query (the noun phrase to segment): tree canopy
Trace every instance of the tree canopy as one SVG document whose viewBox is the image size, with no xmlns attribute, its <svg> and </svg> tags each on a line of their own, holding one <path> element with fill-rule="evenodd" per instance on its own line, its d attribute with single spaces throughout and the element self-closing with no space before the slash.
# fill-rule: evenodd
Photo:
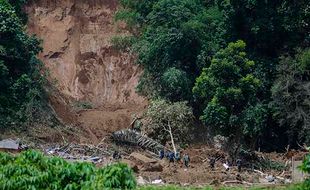
<svg viewBox="0 0 310 190">
<path fill-rule="evenodd" d="M 310 44 L 310 2 L 305 0 L 297 1 L 284 0 L 276 1 L 244 0 L 217 1 L 213 0 L 154 0 L 150 1 L 134 0 L 121 0 L 123 9 L 117 13 L 116 18 L 127 21 L 129 27 L 133 32 L 133 36 L 136 40 L 131 47 L 138 56 L 137 63 L 143 67 L 144 73 L 138 86 L 138 92 L 153 98 L 164 98 L 173 102 L 188 101 L 196 117 L 201 119 L 204 125 L 213 129 L 215 133 L 220 133 L 227 136 L 241 134 L 244 144 L 248 145 L 250 141 L 254 148 L 261 142 L 268 143 L 268 148 L 272 144 L 283 146 L 305 142 L 306 138 L 296 134 L 307 129 L 306 119 L 294 111 L 307 110 L 306 104 L 309 98 L 306 94 L 308 79 L 306 70 L 300 71 L 296 65 L 300 51 L 306 51 Z M 289 82 L 289 86 L 284 84 L 289 80 L 294 82 Z M 308 112 L 302 111 L 303 116 Z M 288 94 L 284 89 L 288 88 Z M 291 106 L 297 102 L 297 106 Z"/>
<path fill-rule="evenodd" d="M 36 37 L 28 35 L 25 31 L 25 29 L 19 13 L 21 4 L 24 1 L 17 1 L 14 8 L 10 3 L 10 1 L 4 0 L 0 0 L 0 67 L 0 126 L 6 126 L 15 125 L 27 122 L 31 119 L 35 109 L 44 93 L 43 92 L 42 84 L 44 82 L 40 68 L 42 63 L 35 57 L 41 51 L 40 42 Z"/>
</svg>

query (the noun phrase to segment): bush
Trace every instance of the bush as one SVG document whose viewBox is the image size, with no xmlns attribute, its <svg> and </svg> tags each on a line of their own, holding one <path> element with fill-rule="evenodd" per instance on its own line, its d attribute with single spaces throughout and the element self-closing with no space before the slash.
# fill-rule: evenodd
<svg viewBox="0 0 310 190">
<path fill-rule="evenodd" d="M 303 161 L 302 166 L 301 164 L 300 169 L 304 172 L 308 174 L 310 174 L 310 152 L 309 155 L 308 153 Z M 305 188 L 310 189 L 310 178 L 307 178 L 303 185 Z M 310 148 L 307 149 L 310 150 Z"/>
<path fill-rule="evenodd" d="M 91 102 L 83 101 L 77 101 L 79 102 L 75 102 L 73 106 L 76 111 L 78 111 L 86 109 L 93 109 L 93 106 Z"/>
<path fill-rule="evenodd" d="M 145 115 L 148 121 L 145 128 L 146 133 L 151 137 L 159 141 L 164 144 L 171 139 L 170 132 L 172 133 L 175 141 L 179 143 L 188 141 L 190 137 L 189 133 L 193 128 L 193 120 L 194 116 L 191 107 L 189 107 L 186 101 L 180 102 L 170 102 L 163 99 L 159 99 L 157 100 L 153 100 L 150 105 Z"/>
<path fill-rule="evenodd" d="M 54 157 L 47 157 L 38 152 L 30 150 L 22 153 L 17 156 L 13 156 L 4 153 L 0 153 L 0 189 L 5 189 L 9 190 L 18 189 L 64 189 L 107 189 L 111 188 L 130 189 L 134 189 L 136 186 L 136 182 L 131 169 L 126 165 L 121 163 L 98 169 L 93 164 L 87 163 L 70 163 L 60 158 Z"/>
<path fill-rule="evenodd" d="M 111 42 L 114 48 L 118 49 L 119 50 L 124 50 L 122 51 L 126 50 L 132 46 L 135 42 L 135 38 L 132 36 L 114 36 L 113 38 L 112 36 Z"/>
</svg>

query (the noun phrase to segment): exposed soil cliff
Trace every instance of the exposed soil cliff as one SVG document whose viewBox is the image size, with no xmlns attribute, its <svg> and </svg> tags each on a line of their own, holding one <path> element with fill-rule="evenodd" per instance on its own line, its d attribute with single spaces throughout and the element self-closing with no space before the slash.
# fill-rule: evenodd
<svg viewBox="0 0 310 190">
<path fill-rule="evenodd" d="M 134 56 L 127 52 L 121 52 L 113 48 L 111 41 L 112 36 L 129 33 L 113 21 L 113 16 L 118 7 L 118 0 L 37 0 L 29 2 L 25 9 L 28 14 L 28 29 L 30 33 L 33 33 L 43 40 L 43 51 L 39 56 L 50 72 L 50 80 L 55 82 L 56 88 L 67 98 L 78 101 L 90 102 L 95 109 L 79 111 L 72 120 L 72 116 L 59 100 L 53 98 L 52 103 L 60 118 L 68 124 L 74 123 L 85 131 L 89 132 L 93 138 L 88 140 L 95 142 L 102 137 L 112 131 L 129 126 L 132 120 L 132 116 L 145 108 L 146 103 L 145 99 L 135 93 L 135 88 L 142 70 L 134 64 Z"/>
<path fill-rule="evenodd" d="M 117 0 L 37 0 L 32 2 L 26 7 L 29 17 L 29 31 L 38 35 L 43 41 L 43 51 L 40 58 L 50 70 L 51 78 L 56 80 L 56 85 L 61 92 L 77 100 L 89 101 L 96 105 L 112 104 L 116 103 L 121 104 L 129 102 L 139 104 L 144 100 L 135 93 L 135 89 L 141 69 L 133 64 L 134 60 L 133 56 L 128 53 L 122 53 L 112 48 L 111 38 L 121 32 L 124 33 L 113 21 L 113 16 L 118 6 Z"/>
</svg>

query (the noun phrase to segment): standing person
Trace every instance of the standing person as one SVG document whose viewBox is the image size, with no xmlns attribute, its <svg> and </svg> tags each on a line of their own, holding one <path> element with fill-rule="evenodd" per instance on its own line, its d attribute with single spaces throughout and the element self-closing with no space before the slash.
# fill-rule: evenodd
<svg viewBox="0 0 310 190">
<path fill-rule="evenodd" d="M 183 158 L 184 164 L 187 169 L 189 166 L 190 158 L 188 154 L 186 152 Z"/>
<path fill-rule="evenodd" d="M 209 162 L 210 166 L 211 169 L 214 170 L 215 166 L 216 159 L 213 157 L 212 157 Z"/>
<path fill-rule="evenodd" d="M 169 165 L 170 167 L 170 163 L 174 163 L 175 156 L 174 152 L 170 152 L 168 157 L 169 161 Z"/>
<path fill-rule="evenodd" d="M 119 152 L 118 151 L 114 151 L 113 156 L 112 156 L 114 160 L 118 160 L 121 159 L 121 156 Z"/>
<path fill-rule="evenodd" d="M 242 165 L 242 160 L 241 159 L 237 159 L 236 163 L 238 168 L 238 171 L 240 174 Z"/>
<path fill-rule="evenodd" d="M 178 162 L 181 160 L 180 153 L 178 150 L 175 155 L 175 160 Z"/>
<path fill-rule="evenodd" d="M 163 149 L 162 148 L 159 152 L 159 157 L 161 161 L 165 156 L 165 153 Z"/>
</svg>

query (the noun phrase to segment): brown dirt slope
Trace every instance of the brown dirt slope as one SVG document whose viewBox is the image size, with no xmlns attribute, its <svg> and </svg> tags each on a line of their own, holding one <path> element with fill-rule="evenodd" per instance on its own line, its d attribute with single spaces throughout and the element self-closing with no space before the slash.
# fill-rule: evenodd
<svg viewBox="0 0 310 190">
<path fill-rule="evenodd" d="M 28 31 L 36 35 L 43 40 L 43 51 L 39 56 L 49 71 L 50 75 L 49 80 L 54 83 L 61 96 L 65 97 L 70 100 L 66 106 L 58 95 L 53 97 L 51 102 L 59 116 L 66 124 L 79 128 L 88 134 L 86 138 L 82 138 L 82 141 L 90 141 L 95 143 L 104 136 L 111 132 L 128 126 L 132 119 L 132 115 L 140 112 L 144 109 L 146 102 L 144 98 L 136 94 L 135 89 L 142 70 L 134 64 L 135 58 L 130 52 L 121 52 L 112 47 L 111 40 L 112 37 L 120 34 L 125 35 L 130 33 L 113 21 L 113 16 L 117 10 L 118 6 L 118 0 L 35 0 L 29 1 L 25 9 L 29 16 Z M 78 113 L 71 113 L 71 109 L 73 102 L 89 102 L 94 109 L 81 111 Z M 80 137 L 76 137 L 78 142 Z"/>
</svg>

